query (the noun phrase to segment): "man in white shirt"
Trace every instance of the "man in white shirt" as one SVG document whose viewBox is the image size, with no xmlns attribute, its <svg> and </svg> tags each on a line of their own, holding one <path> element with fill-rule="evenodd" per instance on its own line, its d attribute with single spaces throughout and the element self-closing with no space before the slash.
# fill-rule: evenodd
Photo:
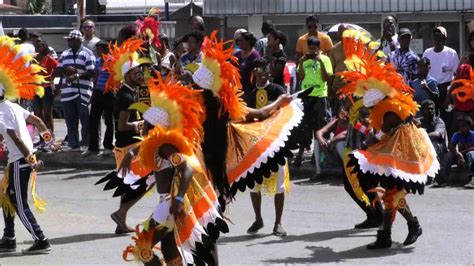
<svg viewBox="0 0 474 266">
<path fill-rule="evenodd" d="M 441 26 L 437 26 L 433 31 L 434 46 L 425 50 L 422 56 L 429 59 L 431 63 L 431 67 L 429 73 L 438 83 L 439 95 L 439 99 L 436 103 L 436 108 L 441 112 L 441 118 L 447 123 L 446 127 L 449 133 L 451 128 L 450 122 L 453 120 L 442 106 L 447 97 L 448 88 L 454 78 L 455 71 L 458 67 L 460 61 L 457 52 L 452 48 L 445 46 L 445 44 L 447 37 L 447 32 L 445 28 Z"/>
<path fill-rule="evenodd" d="M 14 210 L 25 227 L 33 237 L 34 243 L 31 247 L 22 251 L 23 254 L 30 254 L 49 253 L 51 247 L 42 230 L 29 207 L 28 200 L 28 187 L 32 171 L 37 170 L 42 166 L 42 162 L 36 160 L 32 140 L 25 123 L 33 124 L 41 132 L 44 139 L 48 138 L 52 143 L 52 137 L 45 125 L 41 119 L 32 114 L 17 104 L 4 99 L 4 92 L 2 88 L 0 91 L 0 136 L 3 139 L 8 150 L 8 165 L 6 169 L 8 178 L 8 187 L 6 187 L 6 194 Z M 15 215 L 5 209 L 5 200 L 1 203 L 4 205 L 3 212 L 5 226 L 3 238 L 0 241 L 0 253 L 13 252 L 16 250 L 16 244 L 14 224 Z"/>
</svg>

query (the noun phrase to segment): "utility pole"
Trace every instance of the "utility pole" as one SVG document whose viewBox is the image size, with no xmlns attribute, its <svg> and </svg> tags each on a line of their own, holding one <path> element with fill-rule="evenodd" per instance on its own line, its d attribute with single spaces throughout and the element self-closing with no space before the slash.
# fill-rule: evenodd
<svg viewBox="0 0 474 266">
<path fill-rule="evenodd" d="M 77 0 L 77 26 L 79 31 L 81 26 L 81 21 L 85 16 L 85 0 Z"/>
</svg>

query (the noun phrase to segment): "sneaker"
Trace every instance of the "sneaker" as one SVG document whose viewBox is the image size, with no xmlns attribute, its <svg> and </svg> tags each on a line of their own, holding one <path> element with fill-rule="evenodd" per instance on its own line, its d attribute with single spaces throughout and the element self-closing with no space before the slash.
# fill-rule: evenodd
<svg viewBox="0 0 474 266">
<path fill-rule="evenodd" d="M 264 226 L 263 222 L 258 222 L 256 221 L 248 228 L 247 233 L 252 235 L 258 233 L 258 231 L 264 227 Z"/>
<path fill-rule="evenodd" d="M 15 237 L 11 238 L 4 236 L 0 241 L 0 253 L 4 253 L 15 252 L 16 250 L 16 239 L 14 238 Z"/>
<path fill-rule="evenodd" d="M 471 179 L 472 180 L 468 183 L 464 185 L 464 188 L 469 189 L 474 189 L 474 176 L 472 176 Z"/>
<path fill-rule="evenodd" d="M 36 241 L 35 242 L 30 248 L 22 250 L 22 254 L 28 255 L 29 254 L 45 254 L 50 252 L 51 250 L 51 246 L 48 240 L 49 239 L 45 239 Z"/>
<path fill-rule="evenodd" d="M 282 224 L 277 224 L 279 225 L 275 225 L 273 229 L 273 235 L 281 237 L 283 237 L 287 235 L 287 233 L 283 228 L 281 225 Z"/>
<path fill-rule="evenodd" d="M 79 147 L 75 147 L 73 148 L 68 146 L 63 148 L 62 147 L 62 151 L 69 152 L 79 152 L 81 151 Z"/>
<path fill-rule="evenodd" d="M 81 157 L 85 158 L 88 157 L 94 153 L 96 152 L 93 151 L 87 150 L 81 153 Z"/>
<path fill-rule="evenodd" d="M 100 152 L 97 156 L 100 157 L 105 157 L 109 156 L 113 154 L 113 151 L 109 149 L 104 149 L 104 150 Z"/>
</svg>

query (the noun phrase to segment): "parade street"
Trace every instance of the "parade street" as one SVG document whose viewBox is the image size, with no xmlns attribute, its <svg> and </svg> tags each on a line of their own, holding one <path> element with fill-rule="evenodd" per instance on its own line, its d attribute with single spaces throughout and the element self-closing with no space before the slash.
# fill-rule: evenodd
<svg viewBox="0 0 474 266">
<path fill-rule="evenodd" d="M 274 215 L 273 198 L 263 197 L 263 213 L 266 225 L 257 236 L 247 236 L 246 231 L 253 221 L 253 213 L 248 193 L 238 194 L 227 215 L 232 222 L 229 234 L 221 236 L 218 242 L 221 265 L 304 264 L 336 263 L 359 264 L 445 264 L 472 265 L 474 261 L 474 197 L 473 192 L 456 186 L 436 189 L 426 188 L 424 195 L 409 195 L 407 199 L 423 228 L 423 234 L 414 245 L 406 247 L 401 245 L 407 234 L 406 221 L 398 214 L 391 234 L 394 243 L 390 249 L 372 251 L 366 250 L 365 245 L 375 240 L 376 229 L 353 231 L 353 225 L 364 219 L 363 214 L 345 192 L 341 182 L 336 180 L 320 183 L 311 183 L 304 179 L 298 179 L 292 182 L 292 188 L 286 202 L 282 225 L 288 232 L 288 236 L 281 238 L 271 235 Z M 31 264 L 51 265 L 98 264 L 120 265 L 127 264 L 122 258 L 122 250 L 132 242 L 131 235 L 118 236 L 114 234 L 115 225 L 109 216 L 118 206 L 119 200 L 112 197 L 112 192 L 102 192 L 102 186 L 94 186 L 95 182 L 108 171 L 76 169 L 49 169 L 42 170 L 38 180 L 38 195 L 48 202 L 47 210 L 44 214 L 35 213 L 53 248 L 50 255 L 22 256 L 20 250 L 32 245 L 31 237 L 16 219 L 17 253 L 0 255 L 0 265 Z M 151 194 L 138 203 L 130 212 L 129 225 L 135 225 L 151 212 L 157 201 L 157 194 Z M 136 265 L 135 261 L 127 265 Z"/>
</svg>

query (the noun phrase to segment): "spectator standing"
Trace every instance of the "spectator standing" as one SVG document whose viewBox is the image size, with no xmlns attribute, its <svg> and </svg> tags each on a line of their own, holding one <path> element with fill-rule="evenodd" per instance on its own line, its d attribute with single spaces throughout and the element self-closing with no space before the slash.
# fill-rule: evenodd
<svg viewBox="0 0 474 266">
<path fill-rule="evenodd" d="M 45 76 L 46 83 L 41 84 L 44 89 L 44 96 L 41 98 L 36 95 L 33 102 L 33 106 L 34 114 L 42 120 L 45 124 L 48 129 L 53 133 L 54 129 L 53 114 L 53 104 L 54 96 L 52 82 L 50 78 L 58 63 L 52 56 L 49 49 L 47 44 L 43 41 L 36 41 L 35 44 L 35 50 L 37 51 L 36 60 L 44 70 L 40 73 Z"/>
<path fill-rule="evenodd" d="M 106 83 L 110 76 L 109 72 L 103 69 L 103 62 L 102 55 L 108 53 L 108 43 L 104 41 L 99 41 L 96 45 L 96 50 L 98 54 L 98 58 L 96 60 L 95 69 L 96 75 L 95 82 L 91 99 L 91 108 L 89 120 L 89 143 L 88 150 L 82 153 L 82 157 L 87 157 L 93 154 L 97 154 L 99 156 L 107 156 L 111 155 L 114 148 L 113 142 L 114 136 L 114 109 L 115 97 L 113 92 L 111 91 L 104 93 Z M 106 128 L 105 130 L 103 142 L 104 151 L 99 153 L 101 134 L 101 119 L 103 116 Z"/>
<path fill-rule="evenodd" d="M 309 49 L 307 44 L 310 37 L 316 37 L 320 42 L 320 49 L 323 54 L 328 54 L 331 49 L 333 45 L 332 41 L 329 36 L 323 33 L 318 31 L 318 26 L 319 18 L 315 15 L 311 15 L 306 18 L 306 26 L 308 31 L 309 32 L 299 37 L 296 48 L 296 57 L 298 61 L 303 55 L 308 53 Z"/>
<path fill-rule="evenodd" d="M 398 30 L 398 23 L 397 19 L 393 16 L 387 16 L 384 20 L 382 25 L 383 29 L 382 36 L 379 41 L 380 45 L 377 50 L 382 50 L 385 55 L 387 56 L 392 52 L 399 48 L 400 46 L 398 39 L 397 28 Z"/>
<path fill-rule="evenodd" d="M 45 41 L 42 39 L 42 35 L 39 33 L 30 33 L 29 35 L 30 41 L 35 47 L 36 50 L 36 42 L 41 41 Z M 50 54 L 51 58 L 55 59 L 53 60 L 58 60 L 58 56 L 56 52 L 53 47 L 49 46 L 48 47 Z"/>
<path fill-rule="evenodd" d="M 237 44 L 241 50 L 237 51 L 234 55 L 238 60 L 238 67 L 240 71 L 242 87 L 243 88 L 244 96 L 251 92 L 253 86 L 253 82 L 251 77 L 254 66 L 254 61 L 261 57 L 258 51 L 254 47 L 257 40 L 252 33 L 248 32 L 243 32 L 236 40 Z"/>
<path fill-rule="evenodd" d="M 340 72 L 347 70 L 344 60 L 346 59 L 343 46 L 343 32 L 349 28 L 343 23 L 341 23 L 338 28 L 339 37 L 341 41 L 337 42 L 330 51 L 328 55 L 330 59 L 332 66 L 334 74 Z M 330 106 L 336 110 L 339 106 L 339 100 L 337 96 L 337 91 L 345 85 L 345 83 L 342 77 L 334 75 L 332 75 L 328 83 L 328 94 L 330 102 Z"/>
<path fill-rule="evenodd" d="M 32 55 L 34 55 L 36 53 L 34 45 L 29 41 L 29 33 L 27 29 L 25 28 L 21 28 L 18 33 L 20 51 L 17 56 Z M 28 61 L 27 65 L 31 64 Z"/>
<path fill-rule="evenodd" d="M 178 71 L 181 75 L 181 82 L 188 84 L 192 81 L 192 73 L 196 70 L 198 66 L 202 61 L 202 56 L 201 47 L 204 40 L 204 36 L 202 32 L 198 31 L 193 31 L 186 36 L 184 40 L 187 44 L 189 49 L 187 53 L 182 55 L 180 58 L 180 62 Z"/>
<path fill-rule="evenodd" d="M 468 64 L 470 63 L 469 59 L 469 55 L 472 53 L 474 53 L 474 31 L 473 31 L 469 33 L 467 39 L 466 50 L 461 57 L 460 62 L 460 64 Z"/>
<path fill-rule="evenodd" d="M 56 72 L 58 76 L 62 77 L 62 81 L 60 89 L 61 97 L 61 101 L 64 107 L 65 117 L 67 128 L 68 144 L 70 151 L 80 151 L 79 133 L 78 132 L 80 120 L 81 126 L 82 145 L 87 147 L 89 135 L 88 129 L 89 115 L 89 105 L 92 92 L 93 82 L 92 80 L 95 76 L 95 58 L 92 51 L 82 45 L 83 39 L 82 33 L 77 30 L 72 30 L 66 38 L 70 48 L 62 53 L 60 57 L 58 67 Z M 55 89 L 58 93 L 59 88 Z"/>
<path fill-rule="evenodd" d="M 174 65 L 176 61 L 176 56 L 170 51 L 169 47 L 169 40 L 167 35 L 163 33 L 161 33 L 160 35 L 159 33 L 159 38 L 161 45 L 158 51 L 160 55 L 160 68 L 161 68 L 160 72 L 163 77 L 167 76 L 171 72 Z"/>
<path fill-rule="evenodd" d="M 435 105 L 434 101 L 428 99 L 424 101 L 421 105 L 421 109 L 422 117 L 419 119 L 421 127 L 425 129 L 428 134 L 433 145 L 436 151 L 441 166 L 440 170 L 437 174 L 433 183 L 433 187 L 438 187 L 445 186 L 447 182 L 449 175 L 451 167 L 451 161 L 452 163 L 451 155 L 448 150 L 448 144 L 447 133 L 444 121 L 440 118 L 436 116 L 436 112 Z"/>
<path fill-rule="evenodd" d="M 438 101 L 439 96 L 439 92 L 437 83 L 435 79 L 429 74 L 430 66 L 430 60 L 427 58 L 422 58 L 417 62 L 418 66 L 419 73 L 417 78 L 408 84 L 415 90 L 414 96 L 414 100 L 420 105 L 427 100 L 431 100 L 435 102 Z"/>
<path fill-rule="evenodd" d="M 452 136 L 451 141 L 449 147 L 455 161 L 459 167 L 467 167 L 472 173 L 474 170 L 474 131 L 471 130 L 472 126 L 472 119 L 468 116 L 462 115 L 457 118 L 458 131 Z M 474 177 L 471 175 L 471 181 L 463 187 L 473 189 L 474 187 Z"/>
<path fill-rule="evenodd" d="M 281 47 L 287 44 L 287 36 L 280 31 L 273 31 L 268 34 L 268 39 L 267 44 L 268 46 L 267 53 L 265 56 L 266 60 L 269 61 L 271 74 L 272 82 L 281 86 L 285 88 L 284 75 L 284 69 L 286 64 L 288 60 L 287 56 Z"/>
<path fill-rule="evenodd" d="M 267 35 L 271 32 L 275 30 L 274 23 L 270 20 L 265 20 L 262 24 L 261 31 L 263 35 L 256 43 L 255 45 L 255 49 L 260 53 L 261 57 L 263 57 L 267 54 L 268 42 L 268 37 Z"/>
<path fill-rule="evenodd" d="M 205 24 L 204 20 L 201 16 L 197 15 L 192 15 L 188 20 L 188 24 L 189 32 L 198 31 L 205 35 Z"/>
<path fill-rule="evenodd" d="M 433 32 L 434 47 L 426 49 L 423 56 L 431 60 L 431 66 L 429 74 L 437 80 L 440 95 L 438 103 L 436 101 L 437 109 L 440 111 L 441 117 L 445 122 L 448 129 L 448 133 L 450 136 L 451 122 L 453 118 L 451 114 L 445 110 L 449 98 L 447 94 L 448 88 L 453 80 L 455 72 L 459 65 L 459 59 L 455 50 L 449 47 L 445 46 L 447 35 L 447 30 L 443 27 L 439 26 L 434 29 Z"/>
<path fill-rule="evenodd" d="M 331 62 L 329 58 L 321 53 L 320 46 L 320 40 L 314 37 L 309 37 L 307 41 L 308 52 L 300 58 L 298 66 L 298 78 L 301 82 L 301 90 L 309 90 L 311 91 L 308 96 L 303 99 L 304 113 L 302 124 L 303 136 L 302 144 L 294 162 L 295 166 L 300 166 L 302 161 L 302 156 L 305 148 L 309 147 L 312 141 L 314 132 L 322 128 L 327 122 L 327 111 L 328 107 L 327 100 L 328 93 L 327 84 L 329 77 L 333 74 Z"/>
<path fill-rule="evenodd" d="M 240 50 L 241 50 L 239 46 L 238 45 L 237 40 L 241 35 L 242 33 L 247 32 L 247 30 L 242 28 L 238 29 L 234 32 L 233 38 L 234 40 L 234 52 L 236 52 Z"/>
<path fill-rule="evenodd" d="M 93 21 L 89 20 L 85 20 L 82 24 L 81 26 L 81 30 L 83 34 L 84 38 L 84 40 L 83 45 L 89 49 L 90 50 L 94 52 L 94 56 L 97 58 L 98 54 L 96 50 L 96 44 L 101 40 L 95 34 L 95 24 Z"/>
<path fill-rule="evenodd" d="M 388 62 L 392 63 L 396 68 L 397 72 L 403 76 L 405 81 L 407 84 L 416 78 L 418 74 L 418 58 L 417 54 L 410 49 L 410 44 L 412 37 L 411 31 L 407 28 L 401 28 L 398 34 L 398 39 L 400 47 L 395 50 L 391 52 L 388 58 Z"/>
</svg>

